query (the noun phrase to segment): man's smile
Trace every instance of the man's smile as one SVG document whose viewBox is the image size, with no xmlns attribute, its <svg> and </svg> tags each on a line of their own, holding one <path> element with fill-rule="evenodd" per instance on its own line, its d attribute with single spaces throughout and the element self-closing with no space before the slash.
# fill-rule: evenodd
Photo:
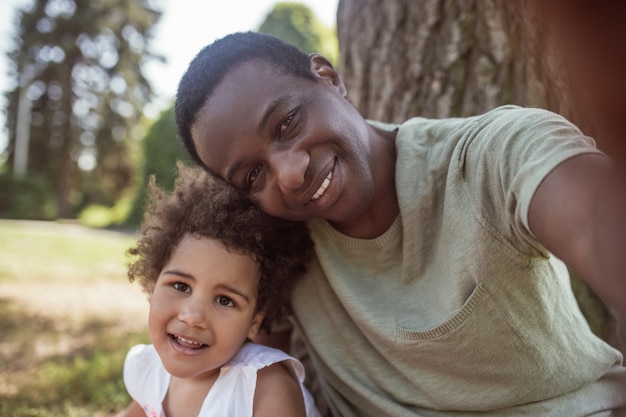
<svg viewBox="0 0 626 417">
<path fill-rule="evenodd" d="M 321 185 L 312 198 L 311 201 L 313 201 L 321 197 L 324 193 L 328 187 L 332 179 L 333 173 L 333 171 L 330 171 L 327 176 L 323 181 Z"/>
</svg>

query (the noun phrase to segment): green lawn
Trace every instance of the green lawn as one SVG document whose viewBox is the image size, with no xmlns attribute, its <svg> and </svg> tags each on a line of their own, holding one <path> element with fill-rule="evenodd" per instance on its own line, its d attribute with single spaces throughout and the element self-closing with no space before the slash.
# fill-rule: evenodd
<svg viewBox="0 0 626 417">
<path fill-rule="evenodd" d="M 30 281 L 36 280 L 75 281 L 78 277 L 81 281 L 97 279 L 118 279 L 125 274 L 125 251 L 136 239 L 131 234 L 86 228 L 79 225 L 43 222 L 17 222 L 0 220 L 0 280 L 17 278 Z"/>
<path fill-rule="evenodd" d="M 0 220 L 0 346 L 0 416 L 23 417 L 47 416 L 54 417 L 111 416 L 129 402 L 121 377 L 124 358 L 129 347 L 140 342 L 149 342 L 144 328 L 148 302 L 135 284 L 128 283 L 125 273 L 125 252 L 135 239 L 132 234 L 90 229 L 73 224 L 34 222 L 17 222 Z"/>
</svg>

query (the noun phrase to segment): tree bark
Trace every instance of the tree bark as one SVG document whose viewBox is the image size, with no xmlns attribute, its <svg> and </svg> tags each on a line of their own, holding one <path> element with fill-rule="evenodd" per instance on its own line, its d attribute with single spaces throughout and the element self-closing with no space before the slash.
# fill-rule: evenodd
<svg viewBox="0 0 626 417">
<path fill-rule="evenodd" d="M 340 69 L 347 85 L 350 98 L 366 117 L 384 121 L 399 122 L 411 116 L 435 117 L 466 116 L 481 113 L 498 105 L 512 103 L 546 107 L 545 87 L 536 79 L 534 62 L 518 60 L 509 29 L 509 19 L 498 0 L 387 0 L 384 4 L 371 0 L 340 0 L 338 10 L 338 34 L 340 46 Z"/>
</svg>

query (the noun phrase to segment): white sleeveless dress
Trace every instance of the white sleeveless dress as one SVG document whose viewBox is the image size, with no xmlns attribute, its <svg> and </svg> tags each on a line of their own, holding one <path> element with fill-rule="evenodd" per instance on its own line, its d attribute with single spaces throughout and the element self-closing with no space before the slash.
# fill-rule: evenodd
<svg viewBox="0 0 626 417">
<path fill-rule="evenodd" d="M 282 351 L 253 343 L 246 343 L 231 361 L 222 367 L 218 378 L 204 400 L 198 417 L 253 417 L 253 402 L 258 370 L 276 363 L 281 362 L 296 376 L 302 391 L 305 403 L 307 417 L 321 417 L 312 397 L 303 384 L 305 373 L 304 368 L 300 362 Z M 148 417 L 166 417 L 161 406 L 168 390 L 171 376 L 165 369 L 153 345 L 140 344 L 133 347 L 127 355 L 124 366 L 124 381 L 129 395 L 141 406 Z"/>
</svg>

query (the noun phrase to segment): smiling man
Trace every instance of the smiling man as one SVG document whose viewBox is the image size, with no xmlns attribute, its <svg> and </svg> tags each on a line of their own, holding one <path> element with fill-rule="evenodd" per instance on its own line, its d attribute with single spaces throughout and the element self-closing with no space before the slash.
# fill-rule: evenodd
<svg viewBox="0 0 626 417">
<path fill-rule="evenodd" d="M 312 89 L 319 81 L 296 76 L 279 78 L 273 65 L 260 59 L 243 62 L 224 76 L 223 80 L 215 86 L 210 98 L 200 109 L 190 131 L 195 151 L 203 164 L 229 181 L 246 194 L 269 214 L 290 220 L 327 219 L 339 230 L 347 234 L 351 231 L 360 237 L 375 237 L 389 227 L 398 212 L 394 181 L 391 170 L 379 178 L 369 166 L 392 166 L 395 158 L 394 133 L 378 129 L 365 122 L 358 112 L 345 98 L 345 90 L 339 78 L 325 58 L 315 54 L 311 59 L 311 64 L 322 82 L 332 88 Z"/>
<path fill-rule="evenodd" d="M 295 285 L 292 295 L 293 322 L 308 348 L 332 413 L 338 416 L 512 416 L 521 415 L 578 417 L 617 415 L 626 404 L 626 371 L 621 354 L 592 334 L 571 291 L 566 264 L 580 273 L 594 290 L 608 302 L 618 307 L 626 305 L 626 283 L 602 261 L 607 247 L 623 244 L 623 236 L 605 235 L 612 219 L 605 215 L 605 186 L 611 163 L 580 130 L 562 117 L 544 110 L 505 106 L 475 117 L 435 120 L 416 117 L 398 125 L 367 121 L 349 101 L 343 81 L 327 59 L 317 54 L 308 55 L 271 36 L 248 32 L 229 35 L 204 48 L 191 63 L 179 86 L 175 107 L 179 133 L 190 155 L 204 168 L 224 178 L 269 215 L 308 223 L 317 255 L 306 276 Z"/>
</svg>

